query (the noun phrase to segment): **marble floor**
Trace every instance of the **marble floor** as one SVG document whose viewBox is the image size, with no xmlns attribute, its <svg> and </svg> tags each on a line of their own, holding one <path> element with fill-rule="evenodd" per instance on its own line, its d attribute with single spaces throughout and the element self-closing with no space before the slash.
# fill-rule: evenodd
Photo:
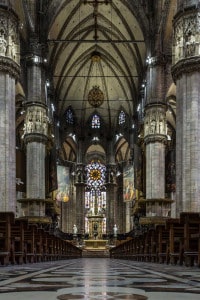
<svg viewBox="0 0 200 300">
<path fill-rule="evenodd" d="M 84 258 L 80 259 L 32 264 L 9 266 L 0 266 L 0 299 L 3 300 L 31 300 L 35 299 L 42 300 L 63 300 L 80 299 L 95 300 L 99 299 L 104 300 L 108 299 L 133 300 L 143 300 L 147 299 L 152 300 L 165 300 L 169 299 L 178 300 L 182 300 L 186 299 L 195 300 L 200 299 L 200 268 L 196 267 L 191 268 L 185 267 L 129 261 L 127 260 L 115 260 L 107 258 Z"/>
</svg>

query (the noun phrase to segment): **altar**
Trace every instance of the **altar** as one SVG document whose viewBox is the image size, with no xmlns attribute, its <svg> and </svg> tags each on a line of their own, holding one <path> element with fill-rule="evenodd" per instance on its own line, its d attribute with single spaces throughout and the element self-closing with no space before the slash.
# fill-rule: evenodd
<svg viewBox="0 0 200 300">
<path fill-rule="evenodd" d="M 104 215 L 100 214 L 96 215 L 87 215 L 88 224 L 88 228 L 89 240 L 103 240 L 102 237 L 103 233 L 104 233 L 103 229 L 105 220 L 104 217 Z"/>
<path fill-rule="evenodd" d="M 86 249 L 97 249 L 99 250 L 106 249 L 107 244 L 108 242 L 107 240 L 95 239 L 90 239 L 88 240 L 84 240 L 85 248 Z"/>
</svg>

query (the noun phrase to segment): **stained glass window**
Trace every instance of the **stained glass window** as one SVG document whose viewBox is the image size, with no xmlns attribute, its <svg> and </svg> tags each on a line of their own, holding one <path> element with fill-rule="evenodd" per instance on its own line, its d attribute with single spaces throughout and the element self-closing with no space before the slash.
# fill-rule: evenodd
<svg viewBox="0 0 200 300">
<path fill-rule="evenodd" d="M 105 177 L 106 169 L 105 165 L 101 164 L 101 162 L 97 161 L 92 161 L 91 163 L 87 165 L 86 169 L 87 173 L 87 185 L 95 189 L 105 184 Z"/>
<path fill-rule="evenodd" d="M 126 116 L 123 110 L 121 110 L 119 114 L 119 115 L 118 119 L 119 125 L 123 125 L 124 124 L 126 120 Z"/>
<path fill-rule="evenodd" d="M 71 108 L 72 107 L 68 107 L 65 113 L 65 118 L 67 123 L 73 125 L 74 123 L 74 114 Z"/>
<path fill-rule="evenodd" d="M 93 129 L 97 129 L 100 128 L 100 117 L 96 114 L 94 114 L 92 118 L 91 126 Z"/>
<path fill-rule="evenodd" d="M 86 180 L 87 184 L 85 192 L 85 208 L 86 212 L 85 217 L 85 232 L 88 232 L 93 237 L 93 228 L 92 221 L 93 215 L 100 218 L 96 218 L 100 231 L 97 233 L 100 235 L 106 233 L 106 189 L 105 185 L 106 179 L 106 166 L 99 161 L 91 161 L 91 163 L 86 166 Z"/>
</svg>

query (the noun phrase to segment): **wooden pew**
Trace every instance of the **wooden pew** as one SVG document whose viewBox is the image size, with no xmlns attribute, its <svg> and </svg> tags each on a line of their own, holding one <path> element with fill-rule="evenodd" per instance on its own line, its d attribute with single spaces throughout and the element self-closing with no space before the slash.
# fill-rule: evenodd
<svg viewBox="0 0 200 300">
<path fill-rule="evenodd" d="M 196 265 L 200 267 L 200 213 L 181 213 L 180 218 L 180 222 L 183 224 L 184 228 L 184 239 L 183 243 L 184 253 L 183 253 L 186 267 L 187 266 L 192 266 Z"/>
<path fill-rule="evenodd" d="M 41 254 L 41 259 L 44 263 L 44 261 L 48 261 L 48 254 L 47 245 L 47 241 L 49 233 L 50 232 L 48 232 L 43 229 L 42 231 L 41 229 L 41 250 L 42 256 Z"/>
<path fill-rule="evenodd" d="M 14 222 L 14 214 L 11 212 L 0 212 L 0 259 L 1 265 L 8 265 L 10 262 L 11 250 L 12 252 L 11 245 L 11 227 Z"/>
<path fill-rule="evenodd" d="M 34 233 L 35 234 L 34 245 L 34 250 L 35 254 L 34 259 L 35 257 L 35 262 L 41 262 L 45 260 L 44 257 L 45 253 L 44 255 L 45 244 L 46 245 L 45 237 L 47 234 L 42 227 L 38 227 L 38 225 Z"/>
<path fill-rule="evenodd" d="M 128 259 L 132 259 L 133 257 L 133 249 L 134 247 L 133 242 L 134 240 L 132 239 L 130 240 L 125 240 L 121 242 L 121 243 L 114 247 L 109 250 L 110 252 L 110 257 L 113 258 L 118 259 L 116 258 Z"/>
<path fill-rule="evenodd" d="M 164 224 L 158 224 L 160 225 L 156 225 L 156 231 L 157 241 L 156 245 L 157 249 L 158 261 L 160 263 L 169 263 L 169 231 L 165 226 Z"/>
<path fill-rule="evenodd" d="M 55 248 L 56 250 L 55 236 L 53 234 L 49 233 L 48 232 L 47 239 L 47 251 L 46 256 L 48 261 L 54 261 L 56 257 L 56 252 Z"/>
<path fill-rule="evenodd" d="M 157 245 L 158 241 L 158 235 L 156 229 L 156 228 L 150 230 L 151 239 L 150 250 L 150 261 L 153 262 L 158 262 L 159 258 L 158 257 L 158 253 L 157 249 L 158 243 Z"/>
<path fill-rule="evenodd" d="M 138 235 L 136 239 L 137 241 L 137 252 L 136 257 L 137 261 L 145 261 L 145 255 L 144 251 L 145 247 L 145 241 L 144 234 L 139 234 L 141 235 Z"/>
<path fill-rule="evenodd" d="M 35 238 L 37 227 L 37 225 L 35 224 L 28 224 L 28 226 L 25 231 L 24 234 L 24 242 L 25 240 L 24 247 L 25 251 L 24 258 L 24 263 L 32 263 L 36 262 L 36 255 Z"/>
<path fill-rule="evenodd" d="M 176 264 L 183 265 L 184 258 L 183 255 L 183 244 L 184 232 L 184 228 L 183 224 L 180 223 L 180 219 L 178 218 L 170 219 L 169 218 L 166 222 L 166 227 L 169 231 L 169 256 L 170 264 Z"/>
<path fill-rule="evenodd" d="M 133 237 L 131 241 L 126 241 L 123 243 L 110 250 L 110 257 L 126 259 L 125 258 L 142 261 L 146 261 L 175 264 L 190 266 L 196 265 L 200 267 L 200 213 L 182 213 L 180 218 L 175 218 L 167 219 L 165 224 L 159 224 L 150 229 L 142 235 Z"/>
<path fill-rule="evenodd" d="M 69 242 L 55 235 L 44 230 L 40 225 L 28 222 L 28 220 L 23 218 L 15 219 L 14 213 L 10 212 L 0 212 L 0 264 L 3 265 L 14 264 L 31 263 L 52 260 L 82 257 L 82 250 L 73 245 Z"/>
<path fill-rule="evenodd" d="M 24 263 L 25 257 L 25 231 L 26 231 L 28 227 L 28 223 L 27 220 L 25 220 L 15 219 L 14 223 L 11 226 L 11 246 L 12 252 L 11 250 L 11 255 L 10 259 L 12 264 L 16 264 L 14 263 L 20 264 Z"/>
<path fill-rule="evenodd" d="M 157 262 L 158 260 L 157 254 L 157 250 L 156 245 L 157 241 L 155 228 L 150 228 L 146 233 L 145 235 L 144 244 L 145 261 L 150 262 Z"/>
<path fill-rule="evenodd" d="M 135 237 L 129 240 L 125 241 L 124 245 L 123 249 L 124 247 L 125 256 L 132 260 L 137 260 L 138 246 L 137 238 Z"/>
</svg>

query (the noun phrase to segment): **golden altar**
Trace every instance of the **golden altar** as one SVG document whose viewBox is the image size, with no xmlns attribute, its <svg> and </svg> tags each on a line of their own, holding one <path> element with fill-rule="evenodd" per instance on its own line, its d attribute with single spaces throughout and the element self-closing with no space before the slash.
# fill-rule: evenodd
<svg viewBox="0 0 200 300">
<path fill-rule="evenodd" d="M 86 249 L 97 249 L 99 250 L 106 249 L 107 243 L 108 241 L 107 240 L 95 239 L 90 239 L 88 240 L 84 240 L 85 248 Z"/>
</svg>

